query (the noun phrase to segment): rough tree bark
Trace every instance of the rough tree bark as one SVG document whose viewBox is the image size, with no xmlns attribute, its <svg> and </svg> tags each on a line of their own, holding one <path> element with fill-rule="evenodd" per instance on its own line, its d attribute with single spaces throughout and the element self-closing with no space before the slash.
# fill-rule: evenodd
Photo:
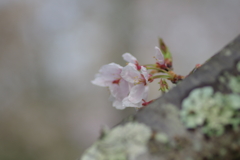
<svg viewBox="0 0 240 160">
<path fill-rule="evenodd" d="M 101 136 L 98 141 L 94 143 L 92 147 L 88 149 L 80 159 L 87 160 L 126 160 L 143 159 L 150 160 L 154 159 L 163 160 L 214 160 L 218 159 L 227 160 L 240 160 L 240 139 L 239 135 L 240 113 L 239 114 L 240 102 L 240 35 L 236 39 L 231 42 L 218 53 L 210 59 L 195 72 L 186 78 L 175 87 L 145 108 L 140 110 L 135 114 L 125 119 L 119 124 L 112 129 L 104 129 Z"/>
</svg>

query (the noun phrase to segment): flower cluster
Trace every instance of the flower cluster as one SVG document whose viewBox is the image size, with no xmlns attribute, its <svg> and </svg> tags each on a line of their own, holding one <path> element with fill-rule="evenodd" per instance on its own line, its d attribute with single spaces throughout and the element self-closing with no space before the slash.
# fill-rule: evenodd
<svg viewBox="0 0 240 160">
<path fill-rule="evenodd" d="M 147 85 L 148 79 L 150 75 L 149 74 L 144 66 L 140 66 L 136 58 L 129 53 L 125 53 L 124 55 L 123 53 L 123 59 L 129 63 L 124 67 L 121 66 L 115 63 L 112 63 L 102 66 L 95 78 L 92 82 L 93 84 L 105 87 L 109 87 L 110 93 L 111 93 L 110 100 L 113 101 L 113 106 L 117 108 L 118 109 L 123 109 L 126 107 L 138 107 L 136 108 L 142 107 L 143 102 L 145 102 L 147 98 L 149 88 Z"/>
<path fill-rule="evenodd" d="M 156 60 L 156 64 L 141 65 L 136 58 L 129 53 L 122 54 L 123 59 L 127 62 L 127 65 L 123 67 L 115 63 L 108 64 L 101 67 L 98 74 L 96 74 L 95 79 L 91 82 L 96 85 L 109 88 L 111 94 L 110 99 L 113 103 L 113 106 L 119 109 L 123 109 L 126 107 L 133 107 L 140 108 L 145 106 L 154 100 L 147 101 L 147 98 L 149 89 L 148 84 L 154 80 L 160 78 L 160 89 L 163 93 L 168 91 L 168 87 L 167 82 L 163 79 L 167 79 L 175 83 L 184 78 L 183 76 L 176 75 L 172 70 L 172 60 L 171 55 L 169 51 L 161 39 L 160 48 L 156 47 L 155 48 L 156 51 L 154 57 Z M 152 70 L 149 73 L 148 70 Z"/>
</svg>

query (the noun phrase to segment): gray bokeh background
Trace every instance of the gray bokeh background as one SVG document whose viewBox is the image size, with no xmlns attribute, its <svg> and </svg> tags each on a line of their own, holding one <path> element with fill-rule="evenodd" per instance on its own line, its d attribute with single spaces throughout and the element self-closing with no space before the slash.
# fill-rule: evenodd
<svg viewBox="0 0 240 160">
<path fill-rule="evenodd" d="M 175 71 L 180 74 L 185 75 L 198 63 L 202 63 L 240 33 L 240 0 L 234 0 L 133 0 L 98 0 L 0 0 L 0 133 L 0 160 L 56 160 L 75 159 L 81 155 L 85 149 L 91 145 L 98 137 L 101 127 L 105 125 L 111 127 L 129 114 L 136 111 L 131 108 L 122 111 L 114 109 L 108 99 L 109 94 L 107 89 L 95 86 L 90 83 L 101 66 L 110 62 L 114 62 L 124 65 L 121 55 L 127 51 L 137 57 L 141 64 L 153 63 L 154 48 L 158 43 L 158 37 L 162 37 L 170 48 L 173 54 Z M 156 86 L 152 86 L 150 97 L 155 98 L 159 96 Z"/>
</svg>

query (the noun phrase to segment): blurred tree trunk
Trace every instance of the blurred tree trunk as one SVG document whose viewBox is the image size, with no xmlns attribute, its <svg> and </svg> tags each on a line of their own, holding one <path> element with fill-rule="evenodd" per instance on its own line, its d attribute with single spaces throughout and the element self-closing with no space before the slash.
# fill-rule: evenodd
<svg viewBox="0 0 240 160">
<path fill-rule="evenodd" d="M 240 159 L 240 151 L 239 124 L 240 118 L 239 114 L 240 84 L 240 35 L 236 39 L 231 42 L 217 54 L 210 59 L 194 73 L 189 76 L 167 93 L 145 108 L 140 110 L 134 115 L 127 118 L 117 126 L 110 130 L 104 129 L 100 138 L 93 146 L 86 151 L 82 157 L 83 160 L 105 160 L 150 159 L 173 160 L 208 160 L 212 159 L 233 160 Z M 187 129 L 186 123 L 183 123 L 184 115 L 180 115 L 183 109 L 183 101 L 188 99 L 191 108 L 198 107 L 202 105 L 210 105 L 209 113 L 215 114 L 210 114 L 204 119 L 204 123 L 198 123 L 190 129 Z M 228 108 L 235 106 L 235 111 L 232 116 L 227 116 L 225 109 L 214 111 L 211 109 L 216 109 L 220 100 L 228 105 L 224 106 L 229 112 Z M 198 118 L 198 113 L 194 111 L 185 116 L 191 116 L 191 124 Z M 210 94 L 203 88 L 207 88 L 215 92 Z M 198 94 L 196 90 L 204 92 Z M 206 97 L 211 101 L 205 101 Z M 209 97 L 206 96 L 208 93 Z"/>
</svg>

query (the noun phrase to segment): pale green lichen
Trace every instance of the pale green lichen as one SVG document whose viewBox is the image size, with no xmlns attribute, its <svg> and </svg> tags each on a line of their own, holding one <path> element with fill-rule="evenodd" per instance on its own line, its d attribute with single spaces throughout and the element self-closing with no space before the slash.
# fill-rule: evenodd
<svg viewBox="0 0 240 160">
<path fill-rule="evenodd" d="M 161 143 L 165 143 L 164 144 L 169 142 L 169 140 L 168 136 L 164 133 L 157 133 L 155 136 L 155 140 Z"/>
<path fill-rule="evenodd" d="M 229 56 L 233 53 L 229 50 L 226 50 L 224 54 L 225 56 Z"/>
<path fill-rule="evenodd" d="M 182 105 L 182 109 L 180 113 L 181 120 L 185 124 L 187 128 L 195 128 L 200 126 L 204 134 L 211 135 L 221 135 L 224 131 L 226 125 L 236 126 L 240 124 L 240 118 L 238 115 L 238 111 L 240 108 L 240 96 L 237 94 L 231 94 L 225 95 L 218 92 L 214 94 L 212 87 L 204 87 L 193 90 L 187 98 L 183 100 Z"/>
<path fill-rule="evenodd" d="M 183 122 L 187 127 L 188 128 L 194 128 L 199 125 L 201 125 L 203 124 L 205 120 L 207 115 L 203 112 L 204 107 L 202 104 L 212 103 L 214 101 L 209 101 L 209 97 L 212 96 L 213 92 L 213 89 L 210 87 L 205 87 L 204 89 L 200 90 L 201 89 L 196 89 L 191 92 L 189 96 L 189 98 L 183 100 L 182 105 L 183 108 L 182 109 L 180 113 L 181 118 Z"/>
<path fill-rule="evenodd" d="M 230 73 L 225 71 L 222 76 L 219 77 L 219 81 L 223 84 L 220 85 L 220 87 L 223 86 L 223 85 L 228 87 L 231 91 L 236 93 L 240 93 L 240 76 L 238 75 L 233 75 Z M 240 73 L 240 62 L 238 62 L 236 66 L 236 68 Z"/>
<path fill-rule="evenodd" d="M 130 122 L 126 124 L 121 126 L 118 126 L 113 129 L 108 133 L 101 139 L 94 143 L 92 147 L 91 147 L 86 151 L 82 157 L 82 160 L 132 160 L 136 159 L 137 156 L 146 152 L 147 150 L 147 144 L 150 138 L 152 133 L 150 128 L 143 124 L 135 122 Z"/>
<path fill-rule="evenodd" d="M 228 86 L 232 91 L 236 93 L 240 93 L 240 76 L 228 76 L 229 81 Z"/>
<path fill-rule="evenodd" d="M 222 83 L 226 83 L 226 78 L 224 76 L 220 76 L 219 79 L 220 82 Z"/>
<path fill-rule="evenodd" d="M 236 93 L 240 93 L 240 75 L 233 75 L 233 74 L 226 71 L 219 77 L 219 81 L 223 84 L 220 84 L 219 89 L 223 87 L 223 86 L 227 86 L 232 92 Z M 236 68 L 240 73 L 240 62 L 238 62 L 236 66 Z"/>
</svg>

